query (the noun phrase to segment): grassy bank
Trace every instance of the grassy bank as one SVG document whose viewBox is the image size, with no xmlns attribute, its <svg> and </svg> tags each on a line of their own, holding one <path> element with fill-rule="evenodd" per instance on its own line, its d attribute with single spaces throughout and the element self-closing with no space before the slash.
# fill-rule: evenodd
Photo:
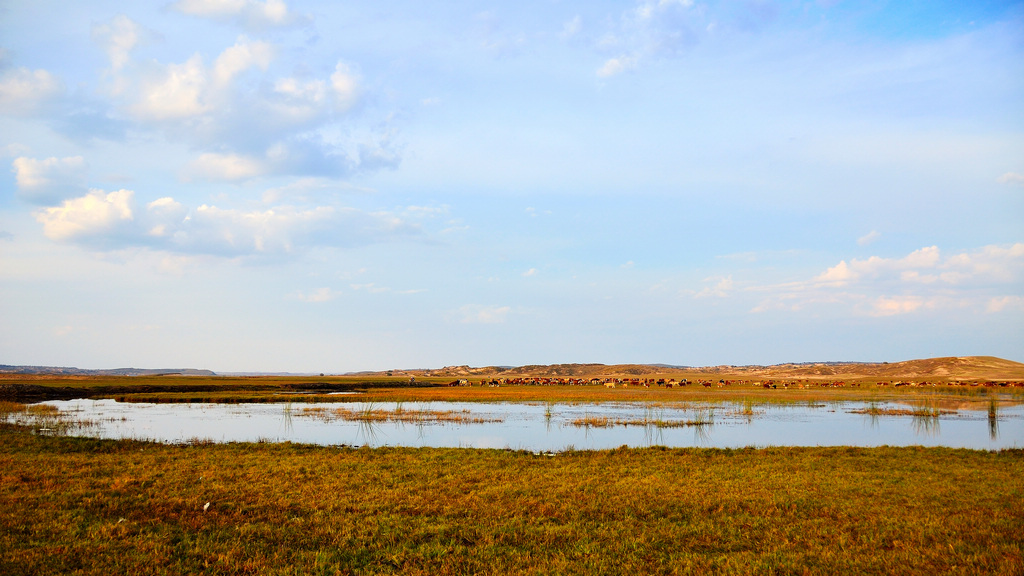
<svg viewBox="0 0 1024 576">
<path fill-rule="evenodd" d="M 1024 401 L 1024 385 L 960 385 L 923 380 L 904 379 L 905 386 L 893 386 L 889 380 L 846 380 L 842 386 L 833 386 L 833 381 L 788 380 L 774 388 L 764 388 L 759 379 L 732 378 L 726 386 L 691 384 L 685 387 L 639 386 L 607 388 L 602 385 L 561 385 L 547 386 L 525 385 L 481 386 L 478 381 L 472 386 L 449 387 L 450 377 L 417 378 L 414 383 L 405 377 L 324 376 L 271 376 L 249 377 L 213 376 L 98 376 L 12 375 L 0 375 L 0 401 L 38 402 L 43 400 L 81 398 L 111 398 L 123 401 L 150 402 L 207 402 L 230 403 L 380 401 L 558 402 L 571 403 L 628 402 L 670 403 L 675 402 L 730 402 L 785 403 L 844 401 L 930 401 L 938 399 L 969 403 L 996 398 L 1006 401 Z M 358 396 L 337 395 L 336 392 L 357 392 Z"/>
<path fill-rule="evenodd" d="M 0 429 L 0 574 L 149 574 L 208 573 L 313 574 L 618 573 L 935 574 L 1018 574 L 1024 571 L 1024 452 L 902 448 L 787 448 L 756 450 L 628 449 L 548 455 L 492 450 L 426 449 L 351 449 L 265 444 L 174 446 L 137 442 L 36 436 L 5 424 Z"/>
</svg>

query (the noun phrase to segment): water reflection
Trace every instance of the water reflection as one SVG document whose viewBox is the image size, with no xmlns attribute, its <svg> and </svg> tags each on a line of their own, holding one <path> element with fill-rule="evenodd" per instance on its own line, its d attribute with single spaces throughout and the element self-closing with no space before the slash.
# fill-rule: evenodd
<svg viewBox="0 0 1024 576">
<path fill-rule="evenodd" d="M 819 403 L 768 404 L 677 404 L 655 405 L 639 403 L 573 404 L 537 403 L 529 404 L 419 403 L 375 403 L 348 402 L 301 405 L 143 404 L 82 400 L 46 403 L 56 409 L 97 425 L 85 430 L 71 430 L 71 434 L 113 438 L 151 439 L 168 442 L 209 441 L 286 441 L 332 445 L 480 447 L 559 451 L 571 446 L 581 449 L 607 449 L 624 445 L 638 447 L 651 445 L 709 447 L 840 445 L 852 446 L 917 445 L 997 449 L 1024 446 L 1024 405 L 992 401 L 954 410 L 880 402 L 833 403 L 826 406 Z M 267 438 L 267 430 L 278 432 Z"/>
<path fill-rule="evenodd" d="M 926 412 L 916 411 L 912 415 L 912 425 L 916 434 L 925 437 L 937 437 L 940 433 L 940 426 L 938 414 Z"/>
<path fill-rule="evenodd" d="M 710 430 L 713 423 L 710 422 L 704 423 L 693 426 L 693 439 L 695 446 L 706 447 L 711 446 L 711 439 Z"/>
<path fill-rule="evenodd" d="M 998 415 L 997 413 L 998 407 L 996 399 L 992 398 L 989 403 L 988 414 L 988 420 L 989 434 L 991 439 L 994 440 L 998 439 Z"/>
<path fill-rule="evenodd" d="M 294 428 L 293 424 L 292 403 L 290 402 L 286 402 L 283 409 L 282 416 L 282 426 L 286 434 L 291 434 Z"/>
<path fill-rule="evenodd" d="M 663 428 L 653 423 L 650 422 L 643 426 L 644 438 L 644 445 L 648 447 L 658 445 L 663 445 L 664 443 L 663 433 L 662 432 Z"/>
<path fill-rule="evenodd" d="M 357 442 L 354 444 L 361 444 L 366 446 L 373 447 L 377 445 L 379 436 L 384 434 L 381 425 L 374 421 L 367 419 L 357 420 Z"/>
</svg>

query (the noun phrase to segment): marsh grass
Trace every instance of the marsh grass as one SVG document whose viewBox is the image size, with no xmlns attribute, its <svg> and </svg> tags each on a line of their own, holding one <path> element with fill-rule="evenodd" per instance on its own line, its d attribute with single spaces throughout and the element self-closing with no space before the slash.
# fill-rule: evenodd
<svg viewBox="0 0 1024 576">
<path fill-rule="evenodd" d="M 97 426 L 97 422 L 74 417 L 71 413 L 63 412 L 55 406 L 46 404 L 26 404 L 3 401 L 0 405 L 0 422 L 13 424 L 25 427 L 32 430 L 38 434 L 49 434 L 58 435 L 86 431 Z"/>
<path fill-rule="evenodd" d="M 27 406 L 23 403 L 7 401 L 0 401 L 0 422 L 7 422 L 12 419 L 14 415 L 26 412 Z"/>
<path fill-rule="evenodd" d="M 948 410 L 942 409 L 932 406 L 924 406 L 912 408 L 887 408 L 878 406 L 876 403 L 870 403 L 867 407 L 848 411 L 854 414 L 863 414 L 876 417 L 879 416 L 911 416 L 917 418 L 929 418 L 936 419 L 944 415 L 949 415 L 956 414 L 957 410 Z"/>
<path fill-rule="evenodd" d="M 452 410 L 406 409 L 400 401 L 393 410 L 379 409 L 375 403 L 369 403 L 358 409 L 343 407 L 329 408 L 320 406 L 304 407 L 298 412 L 299 416 L 313 418 L 326 422 L 340 420 L 345 421 L 383 423 L 385 422 L 419 424 L 473 424 L 503 422 L 501 418 L 479 416 L 473 415 L 471 410 Z"/>
<path fill-rule="evenodd" d="M 744 398 L 741 402 L 738 409 L 738 413 L 746 418 L 748 423 L 752 422 L 753 418 L 756 413 L 753 400 L 749 398 Z"/>
<path fill-rule="evenodd" d="M 648 406 L 643 416 L 636 418 L 614 418 L 606 416 L 593 416 L 586 414 L 582 417 L 571 420 L 568 424 L 578 427 L 586 427 L 605 428 L 621 426 L 626 427 L 636 426 L 660 429 L 706 426 L 713 424 L 713 408 L 699 408 L 695 410 L 693 418 L 684 420 L 676 419 L 665 419 L 664 410 Z"/>
<path fill-rule="evenodd" d="M 937 448 L 620 449 L 605 451 L 568 451 L 544 458 L 524 451 L 396 448 L 358 449 L 281 444 L 174 445 L 33 435 L 8 423 L 0 426 L 0 574 L 439 574 L 769 574 L 1021 574 L 1024 566 L 1020 529 L 1024 522 L 1024 450 L 993 452 Z"/>
<path fill-rule="evenodd" d="M 556 403 L 553 401 L 549 401 L 545 403 L 544 419 L 546 431 L 551 432 L 552 420 Z"/>
<path fill-rule="evenodd" d="M 937 413 L 921 410 L 923 411 L 915 411 L 912 417 L 912 425 L 915 432 L 918 436 L 936 436 L 941 432 L 939 418 Z"/>
</svg>

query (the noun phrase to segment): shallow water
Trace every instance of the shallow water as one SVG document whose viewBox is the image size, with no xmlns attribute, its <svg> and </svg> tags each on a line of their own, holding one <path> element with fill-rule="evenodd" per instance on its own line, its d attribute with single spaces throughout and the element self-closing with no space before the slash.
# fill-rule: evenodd
<svg viewBox="0 0 1024 576">
<path fill-rule="evenodd" d="M 1024 406 L 1000 406 L 996 413 L 983 410 L 962 410 L 937 417 L 875 416 L 852 413 L 870 406 L 860 402 L 787 405 L 767 404 L 754 406 L 751 415 L 737 405 L 653 405 L 637 403 L 570 404 L 425 402 L 421 403 L 219 404 L 168 404 L 122 403 L 111 400 L 75 400 L 47 402 L 74 417 L 96 423 L 74 434 L 93 437 L 144 439 L 175 443 L 198 441 L 287 441 L 325 445 L 504 448 L 549 451 L 573 449 L 603 449 L 623 446 L 717 447 L 776 446 L 939 446 L 991 449 L 1024 447 Z M 358 412 L 368 409 L 392 412 L 397 408 L 407 414 L 422 410 L 452 412 L 466 417 L 493 420 L 485 423 L 397 422 L 367 422 L 321 418 L 339 407 Z M 604 417 L 614 420 L 675 422 L 711 419 L 709 424 L 675 427 L 640 425 L 602 427 L 573 425 L 575 419 Z M 876 408 L 908 408 L 896 403 L 873 403 Z"/>
</svg>

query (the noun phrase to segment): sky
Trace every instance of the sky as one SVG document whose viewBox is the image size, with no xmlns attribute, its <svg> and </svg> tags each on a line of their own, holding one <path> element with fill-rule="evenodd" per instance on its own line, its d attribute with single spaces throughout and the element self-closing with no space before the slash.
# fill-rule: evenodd
<svg viewBox="0 0 1024 576">
<path fill-rule="evenodd" d="M 539 0 L 531 2 L 457 1 L 178 0 L 168 2 L 0 0 L 0 165 L 0 309 L 0 364 L 82 367 L 201 368 L 219 371 L 316 372 L 563 363 L 657 363 L 698 366 L 824 361 L 892 361 L 941 356 L 992 355 L 1024 362 L 1024 2 L 917 0 Z"/>
</svg>

